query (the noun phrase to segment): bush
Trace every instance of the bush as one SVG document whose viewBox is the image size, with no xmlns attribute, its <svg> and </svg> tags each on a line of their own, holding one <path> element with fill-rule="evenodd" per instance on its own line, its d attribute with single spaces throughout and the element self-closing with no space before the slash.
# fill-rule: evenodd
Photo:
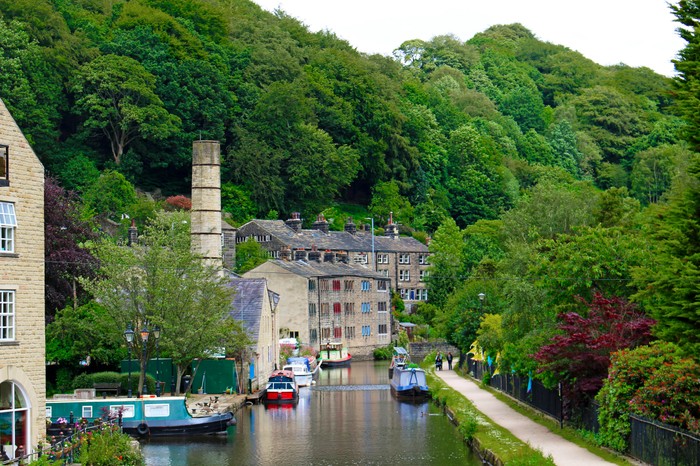
<svg viewBox="0 0 700 466">
<path fill-rule="evenodd" d="M 134 448 L 132 444 L 132 439 L 127 435 L 122 433 L 117 430 L 107 429 L 93 434 L 90 439 L 81 449 L 79 463 L 94 466 L 107 466 L 118 465 L 141 466 L 145 464 L 144 458 L 138 448 Z"/>
<path fill-rule="evenodd" d="M 631 350 L 622 350 L 612 355 L 609 374 L 596 398 L 600 406 L 599 413 L 599 419 L 600 426 L 599 437 L 602 444 L 621 452 L 626 451 L 628 447 L 628 440 L 631 430 L 629 418 L 630 411 L 643 413 L 644 404 L 657 396 L 648 389 L 644 396 L 638 397 L 638 392 L 654 379 L 654 375 L 660 368 L 668 366 L 678 377 L 685 374 L 673 370 L 682 360 L 681 350 L 675 344 L 662 342 L 655 342 L 648 346 L 644 346 Z M 688 395 L 681 392 L 673 394 L 667 392 L 668 398 Z M 665 369 L 663 380 L 670 380 L 670 376 Z M 673 389 L 665 383 L 666 391 Z M 654 412 L 647 414 L 653 416 L 661 413 Z M 697 395 L 687 401 L 697 400 Z M 635 406 L 632 401 L 634 397 L 637 401 Z"/>
<path fill-rule="evenodd" d="M 375 360 L 391 360 L 393 353 L 393 345 L 377 348 L 373 352 L 373 356 Z"/>
</svg>

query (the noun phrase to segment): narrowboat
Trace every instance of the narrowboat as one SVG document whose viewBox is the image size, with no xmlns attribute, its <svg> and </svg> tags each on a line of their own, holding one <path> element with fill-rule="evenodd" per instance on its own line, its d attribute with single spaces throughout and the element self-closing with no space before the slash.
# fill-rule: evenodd
<svg viewBox="0 0 700 466">
<path fill-rule="evenodd" d="M 46 418 L 51 421 L 48 431 L 60 429 L 71 421 L 78 422 L 83 421 L 90 423 L 98 419 L 118 419 L 120 415 L 123 432 L 136 437 L 189 435 L 208 434 L 223 432 L 230 426 L 235 424 L 235 418 L 231 412 L 213 413 L 201 416 L 193 416 L 188 412 L 185 396 L 145 397 L 137 398 L 111 397 L 79 399 L 75 398 L 54 399 L 46 401 Z"/>
<path fill-rule="evenodd" d="M 322 366 L 327 368 L 336 367 L 342 367 L 350 365 L 352 357 L 348 352 L 347 348 L 342 346 L 340 343 L 328 343 L 320 352 L 320 356 L 322 360 Z"/>
<path fill-rule="evenodd" d="M 296 382 L 294 373 L 289 370 L 274 370 L 270 376 L 265 390 L 265 394 L 263 398 L 263 403 L 280 403 L 284 404 L 295 403 L 299 400 L 298 386 Z"/>
<path fill-rule="evenodd" d="M 408 401 L 417 403 L 425 401 L 430 397 L 429 391 L 424 370 L 411 363 L 403 367 L 395 367 L 393 371 L 393 375 L 390 382 L 390 389 L 393 396 L 402 401 Z"/>
</svg>

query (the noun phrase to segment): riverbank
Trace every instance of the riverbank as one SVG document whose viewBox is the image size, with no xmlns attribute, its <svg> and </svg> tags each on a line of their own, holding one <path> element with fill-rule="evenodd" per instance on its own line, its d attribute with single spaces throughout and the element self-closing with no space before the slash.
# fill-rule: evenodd
<svg viewBox="0 0 700 466">
<path fill-rule="evenodd" d="M 246 395 L 242 394 L 222 394 L 218 395 L 198 394 L 189 394 L 186 400 L 186 405 L 188 410 L 193 417 L 198 417 L 207 416 L 216 413 L 231 412 L 235 414 L 246 402 Z"/>
<path fill-rule="evenodd" d="M 593 452 L 567 440 L 540 423 L 534 421 L 529 417 L 516 411 L 485 389 L 476 381 L 452 371 L 430 371 L 435 390 L 431 389 L 434 397 L 459 427 L 473 448 L 490 463 L 496 465 L 508 464 L 517 459 L 517 464 L 552 464 L 565 466 L 592 465 L 624 465 L 635 464 L 622 457 L 598 448 L 592 448 Z M 522 454 L 532 458 L 533 462 L 523 462 Z M 503 441 L 503 434 L 511 441 Z"/>
</svg>

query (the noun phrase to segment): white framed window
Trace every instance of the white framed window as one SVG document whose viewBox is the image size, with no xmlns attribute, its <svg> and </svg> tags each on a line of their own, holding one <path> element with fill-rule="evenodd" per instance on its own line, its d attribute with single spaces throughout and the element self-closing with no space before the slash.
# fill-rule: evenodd
<svg viewBox="0 0 700 466">
<path fill-rule="evenodd" d="M 399 280 L 402 281 L 410 281 L 410 270 L 399 270 Z"/>
<path fill-rule="evenodd" d="M 399 264 L 410 264 L 410 255 L 407 253 L 403 253 L 399 255 Z"/>
<path fill-rule="evenodd" d="M 389 255 L 387 254 L 377 254 L 377 263 L 380 264 L 388 264 L 389 262 Z"/>
<path fill-rule="evenodd" d="M 399 288 L 400 296 L 402 299 L 406 299 L 406 289 L 401 288 L 400 290 Z"/>
<path fill-rule="evenodd" d="M 428 263 L 428 255 L 422 254 L 418 256 L 418 260 L 420 265 L 427 265 Z"/>
<path fill-rule="evenodd" d="M 15 249 L 15 232 L 17 225 L 17 221 L 15 211 L 15 207 L 13 203 L 5 202 L 0 202 L 0 253 L 13 253 Z"/>
<path fill-rule="evenodd" d="M 378 335 L 385 335 L 389 332 L 387 331 L 388 327 L 387 324 L 379 324 L 378 327 Z"/>
<path fill-rule="evenodd" d="M 420 270 L 419 273 L 419 279 L 421 282 L 424 281 L 429 274 L 430 273 L 426 270 Z"/>
<path fill-rule="evenodd" d="M 91 419 L 93 416 L 93 407 L 90 405 L 84 405 L 83 407 L 82 405 L 82 410 L 81 417 L 87 419 Z"/>
<path fill-rule="evenodd" d="M 0 290 L 0 341 L 13 341 L 15 338 L 15 291 L 11 290 Z"/>
<path fill-rule="evenodd" d="M 388 306 L 387 307 L 387 302 L 382 301 L 378 301 L 380 302 L 377 302 L 377 312 L 379 313 L 383 313 L 387 312 Z"/>
<path fill-rule="evenodd" d="M 417 298 L 418 300 L 427 301 L 428 299 L 428 290 L 426 289 L 418 289 L 417 292 Z"/>
</svg>

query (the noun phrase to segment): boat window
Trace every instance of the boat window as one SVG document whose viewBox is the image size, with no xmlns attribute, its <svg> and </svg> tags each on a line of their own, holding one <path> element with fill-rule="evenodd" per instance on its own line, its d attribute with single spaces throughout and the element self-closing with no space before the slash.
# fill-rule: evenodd
<svg viewBox="0 0 700 466">
<path fill-rule="evenodd" d="M 86 406 L 82 406 L 82 417 L 87 419 L 91 419 L 93 416 L 93 407 L 88 405 L 84 405 Z"/>
<path fill-rule="evenodd" d="M 170 404 L 147 404 L 143 407 L 145 408 L 145 413 L 146 417 L 168 417 L 170 414 Z"/>
<path fill-rule="evenodd" d="M 134 405 L 110 405 L 109 409 L 111 414 L 117 416 L 120 410 L 122 411 L 122 418 L 131 418 L 135 417 L 135 412 Z"/>
<path fill-rule="evenodd" d="M 50 419 L 50 418 L 54 417 L 52 415 L 52 406 L 46 406 L 46 413 L 45 417 Z"/>
</svg>

